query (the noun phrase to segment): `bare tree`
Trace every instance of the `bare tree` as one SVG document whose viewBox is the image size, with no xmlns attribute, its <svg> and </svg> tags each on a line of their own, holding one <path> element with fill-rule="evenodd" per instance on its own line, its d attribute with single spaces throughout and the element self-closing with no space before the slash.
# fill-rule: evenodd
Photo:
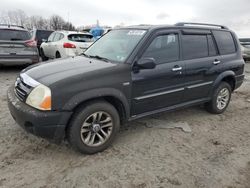
<svg viewBox="0 0 250 188">
<path fill-rule="evenodd" d="M 4 11 L 0 12 L 0 24 L 10 24 L 23 26 L 28 29 L 43 29 L 50 30 L 48 29 L 57 30 L 77 30 L 71 22 L 66 22 L 61 16 L 57 15 L 53 15 L 48 19 L 44 18 L 41 16 L 27 16 L 24 11 L 20 10 L 11 10 L 9 11 Z"/>
<path fill-rule="evenodd" d="M 65 22 L 62 17 L 61 17 L 58 15 L 52 15 L 50 18 L 50 25 L 53 30 L 60 30 L 62 29 Z"/>
<path fill-rule="evenodd" d="M 30 18 L 29 16 L 29 21 L 28 28 L 31 29 L 48 29 L 46 30 L 50 29 L 50 25 L 49 20 L 46 19 L 40 16 L 31 16 Z"/>
</svg>

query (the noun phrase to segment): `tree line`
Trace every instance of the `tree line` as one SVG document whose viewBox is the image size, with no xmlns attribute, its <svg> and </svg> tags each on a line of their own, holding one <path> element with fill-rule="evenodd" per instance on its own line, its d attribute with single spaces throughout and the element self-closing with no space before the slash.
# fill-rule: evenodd
<svg viewBox="0 0 250 188">
<path fill-rule="evenodd" d="M 11 10 L 9 11 L 4 11 L 0 13 L 0 24 L 6 24 L 22 26 L 30 30 L 35 29 L 55 30 L 67 30 L 71 31 L 76 30 L 75 26 L 70 22 L 65 21 L 61 16 L 55 14 L 49 17 L 50 18 L 45 18 L 41 16 L 35 16 L 37 15 L 30 16 L 26 15 L 24 11 L 22 10 Z"/>
</svg>

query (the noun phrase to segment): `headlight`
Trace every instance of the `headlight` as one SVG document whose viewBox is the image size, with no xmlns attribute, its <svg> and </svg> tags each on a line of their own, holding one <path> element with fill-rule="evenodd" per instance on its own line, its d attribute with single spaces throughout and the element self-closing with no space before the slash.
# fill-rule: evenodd
<svg viewBox="0 0 250 188">
<path fill-rule="evenodd" d="M 41 84 L 37 86 L 31 91 L 31 92 L 28 96 L 26 102 L 29 105 L 40 110 L 51 110 L 51 91 L 48 87 Z"/>
</svg>

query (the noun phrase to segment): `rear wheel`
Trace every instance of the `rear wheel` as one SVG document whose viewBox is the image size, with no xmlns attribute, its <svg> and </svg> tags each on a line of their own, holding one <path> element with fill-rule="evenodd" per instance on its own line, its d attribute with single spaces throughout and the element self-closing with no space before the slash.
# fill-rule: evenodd
<svg viewBox="0 0 250 188">
<path fill-rule="evenodd" d="M 61 58 L 61 55 L 57 50 L 56 54 L 56 58 Z"/>
<path fill-rule="evenodd" d="M 96 102 L 91 102 L 84 105 L 85 107 L 77 110 L 77 111 L 74 115 L 67 131 L 68 139 L 73 148 L 83 153 L 89 154 L 93 154 L 104 150 L 111 145 L 118 131 L 119 131 L 120 123 L 119 115 L 116 109 L 110 104 L 104 101 L 94 101 Z"/>
<path fill-rule="evenodd" d="M 48 57 L 46 57 L 42 48 L 41 47 L 40 53 L 42 60 L 43 61 L 47 61 L 48 59 Z"/>
<path fill-rule="evenodd" d="M 206 108 L 208 112 L 215 114 L 220 114 L 224 112 L 228 106 L 230 102 L 232 89 L 230 85 L 226 82 L 222 82 L 217 88 L 214 92 L 213 95 L 212 100 L 206 104 Z"/>
</svg>

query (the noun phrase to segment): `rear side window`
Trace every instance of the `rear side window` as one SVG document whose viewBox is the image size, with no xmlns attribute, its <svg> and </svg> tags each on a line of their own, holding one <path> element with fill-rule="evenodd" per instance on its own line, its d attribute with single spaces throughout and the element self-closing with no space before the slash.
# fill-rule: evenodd
<svg viewBox="0 0 250 188">
<path fill-rule="evenodd" d="M 69 35 L 68 36 L 68 40 L 76 42 L 91 42 L 93 41 L 93 37 L 92 35 L 84 34 L 71 34 Z"/>
<path fill-rule="evenodd" d="M 15 41 L 25 41 L 30 39 L 31 37 L 30 33 L 28 31 L 18 30 L 4 29 L 0 29 L 0 40 Z"/>
<path fill-rule="evenodd" d="M 208 57 L 208 47 L 207 36 L 205 35 L 182 35 L 183 53 L 183 58 L 186 59 L 192 59 L 199 58 Z"/>
<path fill-rule="evenodd" d="M 53 37 L 53 42 L 55 42 L 61 40 L 63 38 L 63 34 L 59 33 L 56 33 L 54 39 Z"/>
<path fill-rule="evenodd" d="M 215 39 L 217 43 L 219 51 L 221 55 L 231 54 L 236 52 L 236 48 L 235 43 L 233 37 L 231 33 L 227 31 L 213 31 L 213 33 L 215 37 Z"/>
<path fill-rule="evenodd" d="M 167 34 L 169 35 L 164 35 L 158 36 L 153 40 L 147 49 L 144 53 L 142 57 L 147 58 L 145 57 L 153 58 L 155 59 L 157 64 L 165 63 L 167 62 L 171 62 L 179 60 L 179 44 L 178 35 L 176 34 Z"/>
</svg>

